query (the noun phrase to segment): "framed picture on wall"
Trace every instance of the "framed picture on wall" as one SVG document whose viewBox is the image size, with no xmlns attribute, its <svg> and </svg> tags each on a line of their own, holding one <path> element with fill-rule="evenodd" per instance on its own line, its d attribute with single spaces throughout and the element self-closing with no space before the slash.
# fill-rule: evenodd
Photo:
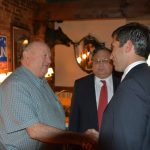
<svg viewBox="0 0 150 150">
<path fill-rule="evenodd" d="M 15 26 L 12 27 L 12 31 L 13 47 L 13 70 L 14 70 L 18 67 L 20 66 L 20 61 L 23 49 L 24 49 L 27 44 L 28 46 L 28 44 L 30 40 L 30 30 Z"/>
<path fill-rule="evenodd" d="M 7 71 L 8 67 L 8 63 L 7 50 L 7 37 L 3 35 L 0 35 L 0 72 L 4 72 Z"/>
</svg>

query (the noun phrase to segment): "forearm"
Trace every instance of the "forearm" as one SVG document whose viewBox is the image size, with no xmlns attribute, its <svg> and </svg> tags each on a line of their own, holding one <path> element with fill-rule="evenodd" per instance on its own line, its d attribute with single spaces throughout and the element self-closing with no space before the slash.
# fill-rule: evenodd
<svg viewBox="0 0 150 150">
<path fill-rule="evenodd" d="M 38 123 L 36 124 L 35 124 L 27 128 L 27 132 L 30 137 L 30 138 L 41 141 L 41 142 L 52 143 L 53 143 L 54 138 L 58 136 L 60 135 L 58 134 L 63 134 L 65 131 L 62 130 L 51 126 L 39 123 Z"/>
<path fill-rule="evenodd" d="M 62 144 L 72 144 L 81 145 L 83 143 L 93 143 L 92 139 L 87 136 L 87 135 L 79 133 L 69 131 L 61 130 L 57 128 L 50 126 L 42 124 L 34 124 L 36 125 L 31 125 L 33 126 L 27 128 L 27 132 L 30 137 L 36 140 L 38 140 L 45 143 L 49 143 Z"/>
</svg>

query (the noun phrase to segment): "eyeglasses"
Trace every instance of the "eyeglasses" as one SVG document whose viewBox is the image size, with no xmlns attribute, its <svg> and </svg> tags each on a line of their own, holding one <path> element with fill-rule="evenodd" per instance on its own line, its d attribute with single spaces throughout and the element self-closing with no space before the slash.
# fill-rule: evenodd
<svg viewBox="0 0 150 150">
<path fill-rule="evenodd" d="M 104 59 L 102 59 L 98 60 L 100 59 L 96 60 L 92 60 L 93 64 L 107 64 L 111 62 L 111 60 L 106 58 Z"/>
</svg>

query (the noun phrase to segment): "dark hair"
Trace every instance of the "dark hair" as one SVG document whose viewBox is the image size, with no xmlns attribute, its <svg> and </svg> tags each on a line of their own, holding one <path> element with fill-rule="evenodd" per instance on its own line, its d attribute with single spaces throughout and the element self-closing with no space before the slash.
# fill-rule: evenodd
<svg viewBox="0 0 150 150">
<path fill-rule="evenodd" d="M 104 46 L 106 45 L 97 45 L 99 46 L 95 46 L 95 48 L 92 53 L 92 57 L 99 51 L 103 50 L 107 51 L 111 53 L 111 50 L 108 48 Z"/>
<path fill-rule="evenodd" d="M 118 28 L 112 33 L 112 37 L 116 39 L 116 40 L 120 42 L 120 47 L 122 47 L 129 39 L 132 42 L 135 48 L 135 52 L 136 54 L 141 56 L 147 59 L 150 52 L 150 29 L 146 26 L 139 23 L 133 23 L 135 22 L 131 23 L 125 25 Z"/>
</svg>

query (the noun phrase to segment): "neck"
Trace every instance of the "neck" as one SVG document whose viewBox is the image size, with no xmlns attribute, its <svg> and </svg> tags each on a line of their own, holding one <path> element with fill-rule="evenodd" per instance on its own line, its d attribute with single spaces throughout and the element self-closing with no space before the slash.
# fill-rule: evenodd
<svg viewBox="0 0 150 150">
<path fill-rule="evenodd" d="M 128 66 L 133 63 L 139 61 L 145 61 L 147 60 L 143 57 L 138 55 L 136 55 L 130 59 L 129 60 L 127 64 L 127 66 Z"/>
</svg>

